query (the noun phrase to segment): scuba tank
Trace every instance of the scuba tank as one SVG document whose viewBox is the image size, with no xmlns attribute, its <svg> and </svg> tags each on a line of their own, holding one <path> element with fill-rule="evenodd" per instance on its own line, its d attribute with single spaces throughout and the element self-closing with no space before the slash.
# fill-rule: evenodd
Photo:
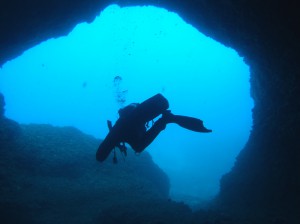
<svg viewBox="0 0 300 224">
<path fill-rule="evenodd" d="M 139 121 L 137 122 L 147 123 L 147 122 L 152 120 L 156 117 L 160 115 L 169 108 L 169 104 L 166 98 L 161 95 L 163 94 L 157 94 L 144 101 L 136 107 L 132 114 L 133 117 Z"/>
</svg>

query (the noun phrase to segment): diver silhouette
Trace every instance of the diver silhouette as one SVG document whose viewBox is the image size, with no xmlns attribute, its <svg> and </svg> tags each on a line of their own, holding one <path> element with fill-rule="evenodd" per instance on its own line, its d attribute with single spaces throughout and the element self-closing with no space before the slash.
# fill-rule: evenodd
<svg viewBox="0 0 300 224">
<path fill-rule="evenodd" d="M 113 127 L 110 121 L 108 121 L 109 132 L 99 147 L 96 154 L 96 159 L 101 162 L 105 160 L 113 149 L 117 146 L 126 156 L 126 148 L 125 143 L 128 143 L 135 152 L 139 153 L 143 151 L 147 146 L 151 144 L 161 131 L 165 129 L 167 124 L 171 123 L 175 123 L 184 128 L 194 131 L 207 133 L 212 132 L 212 130 L 205 128 L 202 120 L 196 118 L 172 114 L 170 110 L 168 110 L 169 104 L 166 98 L 162 94 L 157 94 L 141 103 L 133 103 L 119 110 L 119 118 Z M 154 123 L 153 119 L 161 115 Z M 115 154 L 114 156 L 114 162 L 117 162 Z M 149 123 L 152 123 L 151 128 Z"/>
</svg>

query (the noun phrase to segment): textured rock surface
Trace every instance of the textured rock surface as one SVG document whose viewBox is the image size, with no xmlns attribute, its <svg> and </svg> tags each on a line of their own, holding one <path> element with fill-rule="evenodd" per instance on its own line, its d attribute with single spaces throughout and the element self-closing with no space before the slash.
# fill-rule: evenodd
<svg viewBox="0 0 300 224">
<path fill-rule="evenodd" d="M 135 0 L 117 1 L 77 0 L 72 1 L 64 0 L 38 1 L 34 0 L 4 0 L 1 5 L 0 22 L 1 35 L 0 40 L 0 64 L 19 55 L 26 49 L 48 38 L 55 37 L 68 33 L 80 21 L 91 21 L 101 9 L 110 3 L 117 3 L 121 5 L 155 4 L 176 12 L 202 32 L 232 48 L 236 49 L 249 65 L 251 69 L 251 75 L 252 95 L 255 101 L 255 107 L 253 111 L 253 129 L 248 144 L 238 157 L 232 172 L 225 176 L 221 183 L 221 191 L 219 199 L 224 208 L 245 211 L 251 216 L 259 211 L 263 213 L 279 213 L 297 221 L 300 207 L 300 172 L 298 167 L 300 160 L 300 145 L 298 139 L 298 133 L 300 133 L 300 83 L 299 54 L 300 50 L 299 33 L 299 22 L 300 18 L 296 1 L 275 1 L 271 0 L 261 1 L 246 0 L 238 1 L 231 0 L 223 1 L 199 0 L 187 0 L 183 1 L 175 0 L 149 0 L 141 1 Z"/>
<path fill-rule="evenodd" d="M 125 162 L 120 159 L 119 164 L 113 165 L 111 157 L 106 163 L 100 164 L 95 160 L 95 151 L 100 141 L 82 133 L 74 128 L 68 127 L 60 128 L 47 125 L 24 125 L 20 126 L 14 122 L 14 130 L 19 129 L 18 133 L 12 133 L 10 125 L 1 126 L 1 133 L 9 132 L 10 139 L 0 137 L 0 199 L 1 223 L 108 223 L 118 210 L 118 206 L 127 208 L 127 212 L 123 210 L 123 214 L 127 214 L 136 210 L 142 205 L 147 207 L 150 203 L 156 205 L 157 212 L 167 210 L 171 206 L 181 214 L 181 210 L 189 214 L 191 210 L 187 206 L 168 201 L 169 181 L 167 177 L 153 162 L 148 153 L 144 153 L 137 158 L 130 150 Z M 144 212 L 137 212 L 142 217 Z M 171 215 L 168 219 L 173 219 Z"/>
<path fill-rule="evenodd" d="M 14 123 L 13 129 L 19 132 L 11 132 L 11 126 L 0 126 L 2 133 L 9 133 L 10 138 L 0 138 L 0 221 L 5 224 L 20 224 L 51 223 L 98 224 L 103 223 L 107 224 L 158 223 L 190 224 L 203 223 L 238 224 L 239 220 L 221 212 L 213 211 L 209 212 L 201 210 L 193 213 L 191 209 L 185 204 L 172 201 L 168 199 L 169 183 L 167 176 L 153 163 L 148 153 L 143 153 L 137 157 L 129 149 L 126 161 L 120 160 L 117 166 L 112 163 L 112 157 L 102 164 L 95 161 L 95 150 L 100 142 L 90 136 L 84 134 L 72 127 L 55 127 L 48 125 L 20 125 L 8 119 L 7 123 Z"/>
</svg>

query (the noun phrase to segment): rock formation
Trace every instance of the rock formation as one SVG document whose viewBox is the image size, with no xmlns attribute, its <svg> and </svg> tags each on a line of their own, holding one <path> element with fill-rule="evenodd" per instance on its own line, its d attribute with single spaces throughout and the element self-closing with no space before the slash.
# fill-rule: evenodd
<svg viewBox="0 0 300 224">
<path fill-rule="evenodd" d="M 0 93 L 0 119 L 3 119 L 5 110 L 5 102 L 3 94 Z"/>
<path fill-rule="evenodd" d="M 98 146 L 100 141 L 71 127 L 55 127 L 48 125 L 19 125 L 13 121 L 7 120 L 7 124 L 13 122 L 13 130 L 19 129 L 18 133 L 11 131 L 11 126 L 7 125 L 1 126 L 0 149 L 0 197 L 1 223 L 110 223 L 117 219 L 125 221 L 122 215 L 135 211 L 148 203 L 155 205 L 157 214 L 170 210 L 169 205 L 181 215 L 181 210 L 185 211 L 190 215 L 192 211 L 185 205 L 181 205 L 168 200 L 170 186 L 168 178 L 153 162 L 149 154 L 144 153 L 138 157 L 134 155 L 133 150 L 129 150 L 125 161 L 120 159 L 118 165 L 112 164 L 112 157 L 102 165 L 95 160 L 95 150 Z M 145 219 L 144 212 L 137 212 L 129 220 L 134 220 L 141 216 Z M 175 219 L 170 215 L 169 220 Z M 119 208 L 126 207 L 126 211 Z M 7 136 L 11 138 L 2 138 Z"/>
<path fill-rule="evenodd" d="M 8 119 L 5 116 L 5 100 L 3 95 L 0 91 L 0 147 L 3 148 L 5 143 L 9 143 L 15 141 L 15 139 L 19 136 L 20 132 L 20 129 L 18 125 L 15 121 Z"/>
</svg>

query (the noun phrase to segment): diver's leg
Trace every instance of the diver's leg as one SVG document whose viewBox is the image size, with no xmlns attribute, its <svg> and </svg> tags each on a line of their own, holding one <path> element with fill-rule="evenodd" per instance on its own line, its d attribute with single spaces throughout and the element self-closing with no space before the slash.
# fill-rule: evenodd
<svg viewBox="0 0 300 224">
<path fill-rule="evenodd" d="M 163 118 L 159 118 L 154 124 L 144 135 L 144 136 L 139 139 L 140 140 L 135 142 L 129 143 L 136 152 L 141 152 L 148 146 L 152 143 L 154 139 L 158 136 L 160 132 L 166 128 L 166 123 L 164 119 Z"/>
<path fill-rule="evenodd" d="M 213 131 L 209 129 L 208 129 L 203 125 L 203 121 L 199 119 L 191 117 L 179 115 L 174 115 L 174 121 L 171 123 L 175 123 L 184 128 L 188 129 L 192 131 L 199 132 L 208 133 Z"/>
<path fill-rule="evenodd" d="M 192 117 L 184 116 L 180 115 L 176 115 L 172 114 L 170 110 L 168 110 L 164 112 L 162 116 L 162 119 L 164 119 L 166 123 L 175 123 L 184 128 L 191 130 L 191 131 L 209 133 L 207 132 L 212 132 L 212 130 L 208 129 L 203 125 L 203 121 L 199 119 Z"/>
</svg>

